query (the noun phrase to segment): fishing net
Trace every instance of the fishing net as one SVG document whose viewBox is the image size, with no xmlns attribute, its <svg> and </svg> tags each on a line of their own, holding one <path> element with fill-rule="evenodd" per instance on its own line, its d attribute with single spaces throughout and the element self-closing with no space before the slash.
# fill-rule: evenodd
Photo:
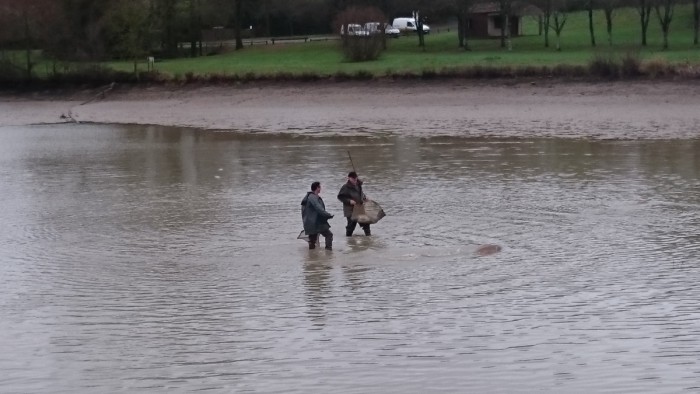
<svg viewBox="0 0 700 394">
<path fill-rule="evenodd" d="M 305 230 L 302 229 L 297 238 L 298 239 L 308 242 L 310 241 L 309 237 L 310 236 L 306 234 Z M 317 241 L 318 244 L 320 240 L 320 236 L 319 239 Z"/>
<path fill-rule="evenodd" d="M 379 204 L 374 201 L 370 200 L 366 200 L 363 204 L 359 205 L 354 205 L 352 214 L 351 219 L 356 221 L 362 224 L 375 224 L 385 216 L 385 213 Z"/>
</svg>

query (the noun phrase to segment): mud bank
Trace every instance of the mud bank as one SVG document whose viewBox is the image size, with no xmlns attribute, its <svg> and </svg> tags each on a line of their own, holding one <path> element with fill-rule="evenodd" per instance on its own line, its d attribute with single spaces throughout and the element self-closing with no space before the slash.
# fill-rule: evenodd
<svg viewBox="0 0 700 394">
<path fill-rule="evenodd" d="M 118 87 L 105 97 L 83 104 L 95 95 L 94 91 L 66 94 L 0 95 L 0 126 L 78 122 L 161 125 L 244 132 L 291 133 L 314 135 L 391 133 L 418 136 L 521 137 L 549 137 L 615 139 L 662 139 L 695 138 L 700 137 L 700 82 L 611 82 L 607 83 L 501 82 L 383 82 L 309 83 L 165 88 L 138 88 Z"/>
</svg>

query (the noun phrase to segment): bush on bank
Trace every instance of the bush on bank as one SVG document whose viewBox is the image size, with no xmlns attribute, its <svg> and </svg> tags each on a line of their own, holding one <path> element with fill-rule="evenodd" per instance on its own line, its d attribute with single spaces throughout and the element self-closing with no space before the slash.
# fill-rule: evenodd
<svg viewBox="0 0 700 394">
<path fill-rule="evenodd" d="M 113 83 L 134 85 L 197 84 L 230 84 L 266 82 L 364 81 L 375 79 L 408 80 L 440 80 L 453 79 L 476 80 L 537 78 L 556 78 L 564 80 L 615 80 L 668 78 L 683 79 L 700 79 L 700 66 L 689 64 L 672 64 L 660 57 L 642 61 L 631 52 L 620 57 L 602 54 L 595 55 L 586 65 L 575 65 L 561 64 L 550 66 L 506 65 L 474 65 L 417 71 L 394 71 L 388 70 L 380 74 L 374 74 L 370 71 L 360 70 L 353 72 L 340 71 L 333 74 L 279 72 L 267 74 L 248 73 L 242 74 L 217 73 L 203 74 L 187 73 L 174 75 L 157 71 L 140 72 L 136 73 L 115 70 L 97 65 L 92 65 L 74 68 L 68 71 L 52 73 L 44 77 L 27 80 L 25 74 L 0 61 L 0 88 L 10 89 L 19 88 L 97 87 Z"/>
</svg>

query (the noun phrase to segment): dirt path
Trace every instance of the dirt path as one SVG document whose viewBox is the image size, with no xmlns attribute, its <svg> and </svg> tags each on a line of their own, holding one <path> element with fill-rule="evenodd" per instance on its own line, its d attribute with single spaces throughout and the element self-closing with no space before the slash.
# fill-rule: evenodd
<svg viewBox="0 0 700 394">
<path fill-rule="evenodd" d="M 393 133 L 424 136 L 447 135 L 517 137 L 628 138 L 700 138 L 700 82 L 542 83 L 408 82 L 383 82 L 368 82 L 289 84 L 184 88 L 117 88 L 104 99 L 81 105 L 93 92 L 66 96 L 0 96 L 0 126 L 67 122 L 60 116 L 69 112 L 79 122 L 150 124 L 248 132 L 266 132 L 318 134 L 338 134 Z"/>
</svg>

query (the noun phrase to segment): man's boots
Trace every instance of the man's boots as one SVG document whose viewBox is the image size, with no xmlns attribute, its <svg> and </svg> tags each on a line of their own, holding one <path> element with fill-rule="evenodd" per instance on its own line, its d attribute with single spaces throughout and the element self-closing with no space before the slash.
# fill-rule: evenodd
<svg viewBox="0 0 700 394">
<path fill-rule="evenodd" d="M 318 240 L 318 234 L 311 234 L 313 235 L 309 235 L 309 249 L 314 249 L 316 248 L 316 244 Z"/>
</svg>

